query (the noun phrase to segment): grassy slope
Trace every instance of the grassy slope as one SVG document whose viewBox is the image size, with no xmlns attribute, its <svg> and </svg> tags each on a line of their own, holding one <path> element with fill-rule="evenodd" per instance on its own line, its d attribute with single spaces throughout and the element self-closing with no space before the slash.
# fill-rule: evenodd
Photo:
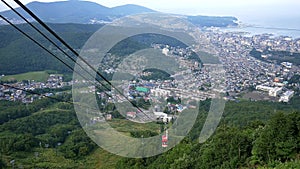
<svg viewBox="0 0 300 169">
<path fill-rule="evenodd" d="M 37 82 L 46 82 L 49 76 L 49 74 L 45 71 L 38 71 L 36 72 L 31 72 L 19 74 L 14 75 L 10 75 L 2 77 L 1 80 L 5 81 L 9 81 L 16 80 L 20 82 L 20 81 L 25 80 L 33 80 Z"/>
<path fill-rule="evenodd" d="M 108 123 L 116 130 L 125 134 L 131 131 L 143 131 L 148 130 L 156 132 L 159 132 L 160 129 L 160 125 L 155 123 L 148 123 L 144 124 L 140 123 L 136 123 L 129 120 L 114 119 Z"/>
</svg>

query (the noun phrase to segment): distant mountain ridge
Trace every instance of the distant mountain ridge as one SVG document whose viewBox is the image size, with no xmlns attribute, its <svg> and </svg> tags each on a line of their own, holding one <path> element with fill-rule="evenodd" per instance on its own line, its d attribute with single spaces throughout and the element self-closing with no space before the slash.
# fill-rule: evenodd
<svg viewBox="0 0 300 169">
<path fill-rule="evenodd" d="M 86 1 L 73 0 L 69 1 L 49 2 L 39 2 L 35 1 L 25 5 L 31 10 L 45 22 L 54 23 L 69 23 L 92 24 L 105 23 L 110 22 L 118 18 L 130 15 L 143 13 L 156 12 L 156 11 L 142 6 L 130 4 L 109 8 L 101 5 L 97 3 Z M 188 20 L 197 25 L 198 26 L 213 26 L 217 27 L 236 26 L 237 18 L 233 17 L 222 17 L 200 16 L 187 16 Z M 9 10 L 8 11 L 0 12 L 0 14 L 11 20 L 15 23 L 24 23 L 13 11 Z M 32 20 L 20 7 L 15 9 L 28 19 Z M 5 22 L 0 20 L 0 24 Z"/>
<path fill-rule="evenodd" d="M 114 19 L 129 15 L 140 13 L 151 12 L 155 12 L 155 11 L 141 6 L 135 5 L 127 5 L 111 8 L 106 7 L 96 3 L 87 1 L 70 1 L 48 2 L 37 2 L 35 1 L 25 5 L 45 22 L 58 23 L 80 23 L 87 24 L 95 22 L 110 22 Z M 12 20 L 16 21 L 20 20 L 14 13 L 12 10 L 1 12 L 1 16 L 2 15 Z M 16 8 L 17 11 L 24 15 L 29 19 L 30 17 L 20 8 Z"/>
</svg>

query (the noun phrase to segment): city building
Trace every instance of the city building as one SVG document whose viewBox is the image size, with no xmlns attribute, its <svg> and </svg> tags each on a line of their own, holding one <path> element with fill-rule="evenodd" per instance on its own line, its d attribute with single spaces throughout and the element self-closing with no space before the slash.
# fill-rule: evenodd
<svg viewBox="0 0 300 169">
<path fill-rule="evenodd" d="M 127 117 L 132 118 L 136 118 L 136 112 L 127 112 L 126 116 L 127 114 Z"/>
<path fill-rule="evenodd" d="M 156 118 L 161 120 L 165 123 L 167 123 L 171 121 L 173 117 L 168 115 L 168 114 L 161 112 L 154 112 L 154 114 L 156 117 Z"/>
<path fill-rule="evenodd" d="M 294 91 L 287 91 L 281 96 L 279 101 L 282 102 L 289 102 L 290 100 L 294 95 Z"/>
<path fill-rule="evenodd" d="M 144 87 L 136 87 L 136 89 L 135 90 L 139 92 L 145 93 L 149 93 L 149 89 Z"/>
<path fill-rule="evenodd" d="M 275 87 L 270 87 L 261 85 L 257 85 L 259 86 L 256 86 L 256 90 L 260 90 L 263 91 L 268 92 L 269 96 L 276 97 L 282 92 L 282 88 L 281 87 L 277 87 L 273 88 Z"/>
<path fill-rule="evenodd" d="M 171 91 L 169 90 L 158 88 L 154 88 L 156 89 L 151 89 L 151 94 L 157 97 L 166 97 L 170 95 L 171 95 Z"/>
<path fill-rule="evenodd" d="M 276 97 L 282 92 L 282 88 L 276 87 L 272 89 L 269 91 L 269 96 Z"/>
<path fill-rule="evenodd" d="M 291 69 L 293 64 L 289 62 L 282 62 L 281 65 L 283 65 L 285 67 L 290 69 L 290 67 Z"/>
</svg>

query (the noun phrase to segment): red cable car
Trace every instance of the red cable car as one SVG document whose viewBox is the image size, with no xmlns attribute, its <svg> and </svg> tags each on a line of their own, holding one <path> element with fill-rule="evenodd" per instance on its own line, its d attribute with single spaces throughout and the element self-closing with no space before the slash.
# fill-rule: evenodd
<svg viewBox="0 0 300 169">
<path fill-rule="evenodd" d="M 165 147 L 163 148 L 168 147 L 168 132 L 166 129 L 166 134 L 164 135 L 162 135 L 162 147 Z"/>
</svg>

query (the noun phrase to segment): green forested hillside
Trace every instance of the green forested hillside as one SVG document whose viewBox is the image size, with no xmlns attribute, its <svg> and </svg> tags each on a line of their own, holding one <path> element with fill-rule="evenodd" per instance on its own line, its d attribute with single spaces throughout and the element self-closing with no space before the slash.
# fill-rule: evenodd
<svg viewBox="0 0 300 169">
<path fill-rule="evenodd" d="M 100 148 L 88 138 L 81 128 L 79 124 L 71 104 L 49 99 L 43 99 L 30 105 L 1 101 L 0 106 L 1 123 L 0 128 L 0 150 L 1 154 L 0 166 L 4 168 L 12 167 L 11 161 L 14 160 L 14 165 L 25 168 L 130 168 L 242 168 L 299 168 L 300 164 L 299 160 L 300 148 L 300 125 L 299 98 L 295 98 L 291 104 L 285 104 L 281 103 L 275 106 L 270 102 L 253 102 L 249 101 L 235 102 L 227 102 L 225 112 L 222 120 L 213 136 L 203 144 L 198 143 L 198 137 L 207 115 L 207 111 L 210 105 L 209 99 L 200 103 L 200 112 L 195 125 L 187 137 L 178 145 L 169 151 L 163 154 L 154 157 L 142 159 L 130 159 L 117 156 L 105 151 Z M 121 119 L 116 119 L 112 121 L 112 126 L 118 128 L 122 127 L 122 131 L 127 124 L 127 120 Z M 71 100 L 69 95 L 55 96 L 66 101 Z M 133 136 L 139 136 L 139 130 L 134 129 L 134 132 L 129 132 Z M 130 131 L 131 126 L 125 129 Z"/>
<path fill-rule="evenodd" d="M 58 71 L 62 73 L 71 71 L 67 67 L 58 61 L 52 56 L 35 44 L 30 40 L 17 31 L 13 27 L 6 25 L 0 27 L 0 60 L 1 58 L 0 67 L 0 74 L 6 74 L 4 75 L 24 73 L 32 71 L 54 70 Z M 89 37 L 103 25 L 92 25 L 70 24 L 49 24 L 50 27 L 62 37 L 65 41 L 71 45 L 74 49 L 79 50 L 84 44 Z M 48 42 L 26 24 L 21 24 L 17 26 L 30 35 L 35 39 L 42 43 L 45 47 L 55 53 L 58 57 L 64 58 L 61 52 L 56 49 Z"/>
<path fill-rule="evenodd" d="M 274 107 L 274 104 L 266 102 L 255 102 L 245 101 L 241 103 L 231 102 L 227 102 L 223 119 L 212 137 L 202 144 L 198 143 L 198 137 L 206 117 L 209 106 L 209 101 L 201 102 L 200 111 L 197 122 L 187 138 L 178 145 L 166 153 L 158 156 L 142 159 L 130 159 L 126 158 L 121 160 L 116 164 L 117 168 L 199 168 L 203 169 L 220 168 L 283 168 L 300 168 L 299 156 L 300 150 L 300 113 L 297 105 L 300 101 L 293 100 L 299 102 L 294 105 L 279 104 Z"/>
</svg>

